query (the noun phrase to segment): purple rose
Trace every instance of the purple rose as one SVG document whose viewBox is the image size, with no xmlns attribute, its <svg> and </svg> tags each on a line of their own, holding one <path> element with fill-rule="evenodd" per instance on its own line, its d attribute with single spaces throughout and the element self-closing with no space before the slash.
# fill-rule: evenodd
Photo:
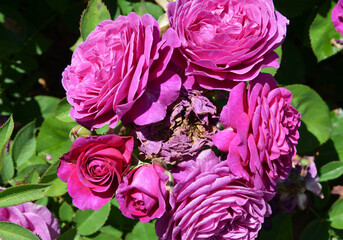
<svg viewBox="0 0 343 240">
<path fill-rule="evenodd" d="M 144 165 L 138 168 L 131 170 L 124 180 L 119 186 L 116 193 L 116 198 L 119 204 L 119 209 L 122 211 L 123 215 L 129 218 L 138 219 L 144 223 L 148 222 L 153 219 L 161 217 L 164 213 L 166 209 L 166 201 L 168 196 L 168 192 L 166 188 L 166 184 L 170 178 L 165 173 L 166 170 L 158 164 L 153 164 L 151 165 Z"/>
<path fill-rule="evenodd" d="M 171 209 L 163 215 L 164 216 L 156 221 L 156 232 L 160 239 L 176 240 L 207 239 L 253 239 L 257 236 L 265 217 L 270 215 L 270 207 L 265 200 L 270 200 L 272 195 L 270 193 L 251 188 L 247 185 L 245 180 L 238 176 L 233 175 L 230 171 L 228 165 L 224 162 L 219 163 L 219 160 L 211 150 L 204 150 L 195 161 L 183 162 L 179 164 L 182 170 L 173 174 L 177 183 L 173 189 L 173 193 L 170 197 L 170 201 Z"/>
<path fill-rule="evenodd" d="M 69 152 L 63 155 L 60 159 L 60 164 L 57 170 L 57 175 L 62 181 L 67 182 L 67 186 L 69 194 L 73 199 L 73 204 L 81 210 L 89 209 L 98 210 L 111 199 L 123 177 L 129 170 L 131 159 L 131 155 L 133 148 L 133 137 L 122 137 L 115 135 L 104 135 L 99 137 L 82 137 L 75 140 Z"/>
<path fill-rule="evenodd" d="M 214 126 L 217 122 L 218 118 L 215 114 L 216 112 L 216 108 L 212 102 L 203 95 L 202 91 L 191 90 L 187 91 L 183 91 L 177 101 L 168 108 L 167 116 L 163 121 L 134 129 L 137 138 L 141 144 L 139 147 L 141 154 L 146 159 L 160 159 L 168 163 L 173 164 L 177 162 L 189 159 L 199 154 L 199 153 L 205 145 L 212 145 L 211 139 L 214 133 L 218 129 Z"/>
<path fill-rule="evenodd" d="M 187 61 L 186 68 L 186 75 L 194 75 L 198 84 L 202 87 L 208 89 L 232 89 L 235 85 L 241 81 L 247 81 L 256 77 L 262 68 L 269 67 L 279 68 L 277 61 L 278 56 L 273 50 L 280 46 L 286 35 L 286 26 L 289 22 L 285 17 L 274 9 L 273 0 L 251 0 L 247 1 L 235 0 L 222 0 L 218 1 L 210 0 L 178 0 L 168 4 L 168 14 L 170 25 L 177 33 L 181 41 L 181 45 L 180 49 L 181 55 L 176 56 L 174 61 L 180 65 L 183 61 Z"/>
<path fill-rule="evenodd" d="M 14 206 L 8 207 L 0 208 L 0 221 L 11 222 L 22 226 L 28 229 L 38 236 L 43 240 L 50 240 L 55 239 L 59 236 L 60 232 L 59 226 L 57 220 L 48 209 L 44 206 L 35 204 L 31 202 L 27 202 L 22 204 Z"/>
<path fill-rule="evenodd" d="M 291 159 L 295 156 L 297 142 L 299 137 L 300 115 L 296 109 L 290 105 L 292 97 L 292 93 L 288 90 L 284 88 L 277 88 L 276 82 L 272 76 L 267 74 L 258 75 L 260 76 L 249 83 L 248 92 L 246 94 L 246 84 L 242 82 L 231 91 L 228 102 L 221 112 L 220 121 L 226 129 L 216 134 L 213 138 L 214 144 L 222 151 L 229 153 L 227 161 L 232 172 L 237 175 L 242 175 L 247 179 L 251 179 L 257 188 L 273 191 L 277 183 L 278 178 L 286 178 L 292 167 Z"/>
<path fill-rule="evenodd" d="M 333 8 L 331 16 L 332 21 L 334 26 L 337 31 L 341 33 L 342 36 L 343 34 L 343 0 L 339 0 L 336 6 Z"/>
<path fill-rule="evenodd" d="M 141 17 L 132 12 L 128 16 L 119 16 L 115 21 L 107 20 L 100 23 L 94 31 L 90 33 L 86 40 L 77 47 L 73 55 L 71 64 L 63 72 L 62 84 L 66 90 L 67 99 L 72 106 L 70 116 L 79 123 L 92 129 L 100 127 L 108 123 L 110 127 L 115 127 L 120 118 L 124 123 L 134 121 L 138 126 L 162 120 L 166 113 L 167 106 L 177 99 L 181 85 L 181 78 L 167 67 L 175 47 L 180 45 L 179 39 L 172 29 L 167 31 L 160 40 L 158 23 L 151 15 L 145 15 Z"/>
</svg>

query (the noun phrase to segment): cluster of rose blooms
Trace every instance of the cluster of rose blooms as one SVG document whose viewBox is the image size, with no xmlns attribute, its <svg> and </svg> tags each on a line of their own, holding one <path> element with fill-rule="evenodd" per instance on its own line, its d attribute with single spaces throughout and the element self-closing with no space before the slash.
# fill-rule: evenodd
<svg viewBox="0 0 343 240">
<path fill-rule="evenodd" d="M 115 20 L 102 22 L 75 51 L 71 63 L 63 73 L 63 85 L 67 92 L 67 98 L 72 106 L 70 116 L 79 123 L 93 130 L 108 124 L 113 129 L 119 121 L 130 131 L 132 136 L 121 136 L 110 134 L 77 138 L 69 151 L 61 157 L 57 174 L 67 185 L 69 194 L 78 208 L 98 210 L 115 195 L 124 216 L 147 222 L 156 218 L 156 232 L 160 239 L 255 239 L 265 218 L 272 213 L 268 202 L 274 196 L 277 187 L 279 194 L 273 200 L 289 212 L 294 211 L 295 203 L 301 208 L 305 205 L 303 192 L 305 188 L 322 197 L 314 162 L 309 158 L 307 166 L 300 166 L 298 157 L 294 158 L 295 167 L 287 180 L 295 153 L 301 116 L 290 104 L 292 96 L 287 89 L 279 88 L 271 75 L 259 73 L 261 69 L 267 67 L 278 67 L 277 54 L 273 52 L 285 38 L 288 20 L 274 9 L 272 0 L 178 0 L 168 5 L 169 29 L 160 37 L 159 26 L 155 19 L 148 14 L 140 17 L 133 13 Z M 17 206 L 0 208 L 0 220 L 16 223 L 29 229 L 44 240 L 57 238 L 60 231 L 57 220 L 46 207 L 29 202 Z M 332 13 L 332 21 L 336 29 L 343 35 L 343 0 L 339 0 Z M 227 103 L 221 110 L 206 97 L 213 96 L 224 101 L 229 92 Z M 140 165 L 131 159 L 133 150 L 136 146 L 139 150 Z M 299 184 L 299 175 L 306 180 Z M 287 188 L 291 188 L 295 195 L 290 194 Z"/>
<path fill-rule="evenodd" d="M 274 195 L 278 179 L 287 177 L 291 169 L 299 136 L 300 114 L 290 104 L 293 95 L 289 90 L 279 87 L 271 74 L 260 73 L 262 68 L 278 66 L 278 55 L 273 51 L 281 45 L 286 35 L 287 19 L 274 9 L 272 0 L 191 0 L 179 0 L 168 4 L 169 29 L 160 35 L 158 22 L 150 15 L 139 16 L 134 13 L 111 20 L 101 22 L 91 34 L 75 50 L 71 63 L 63 73 L 62 83 L 66 91 L 67 99 L 72 106 L 70 116 L 81 125 L 92 130 L 108 124 L 110 128 L 115 128 L 119 122 L 130 131 L 130 136 L 121 136 L 111 133 L 100 136 L 79 137 L 75 140 L 69 152 L 61 156 L 57 174 L 61 180 L 67 182 L 68 192 L 73 199 L 73 203 L 77 208 L 98 210 L 115 195 L 124 216 L 146 222 L 156 218 L 156 233 L 160 239 L 253 239 L 257 236 L 265 217 L 271 215 L 271 208 L 268 203 Z M 210 100 L 208 96 L 227 101 L 226 105 L 221 109 Z M 131 160 L 133 148 L 139 148 L 138 165 Z"/>
</svg>

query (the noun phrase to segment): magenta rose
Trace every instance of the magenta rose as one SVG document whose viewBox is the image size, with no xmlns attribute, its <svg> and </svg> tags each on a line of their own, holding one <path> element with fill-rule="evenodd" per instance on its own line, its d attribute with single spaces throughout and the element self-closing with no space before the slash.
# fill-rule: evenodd
<svg viewBox="0 0 343 240">
<path fill-rule="evenodd" d="M 334 26 L 337 31 L 341 33 L 342 36 L 343 34 L 343 0 L 339 0 L 336 6 L 333 8 L 331 16 L 332 21 Z"/>
<path fill-rule="evenodd" d="M 181 78 L 167 67 L 175 47 L 180 45 L 177 35 L 171 28 L 160 39 L 159 32 L 159 26 L 156 20 L 150 15 L 144 15 L 140 17 L 133 12 L 127 16 L 119 16 L 115 21 L 107 20 L 100 23 L 94 31 L 90 33 L 86 40 L 79 45 L 73 54 L 71 65 L 67 66 L 63 74 L 62 84 L 66 91 L 67 99 L 72 106 L 70 116 L 79 123 L 92 129 L 100 127 L 108 123 L 110 127 L 115 127 L 119 119 L 125 122 L 133 122 L 138 125 L 148 124 L 162 120 L 166 114 L 166 107 L 177 99 L 181 85 Z"/>
<path fill-rule="evenodd" d="M 23 226 L 37 235 L 43 240 L 51 240 L 55 239 L 60 235 L 60 231 L 57 219 L 53 216 L 51 212 L 44 206 L 35 204 L 31 202 L 27 202 L 22 204 L 14 206 L 8 207 L 0 208 L 0 221 L 11 222 Z"/>
<path fill-rule="evenodd" d="M 181 64 L 185 59 L 187 63 L 185 73 L 189 76 L 195 76 L 195 79 L 200 86 L 207 89 L 232 89 L 235 85 L 241 81 L 247 81 L 256 77 L 262 68 L 269 67 L 279 68 L 277 61 L 278 56 L 273 50 L 280 46 L 286 35 L 286 26 L 289 22 L 285 17 L 274 9 L 273 0 L 250 0 L 246 1 L 236 0 L 179 0 L 168 4 L 168 16 L 171 28 L 175 30 L 181 41 L 181 45 L 180 49 L 181 55 L 175 58 L 175 62 Z"/>
<path fill-rule="evenodd" d="M 195 161 L 184 162 L 180 163 L 181 170 L 173 175 L 177 183 L 173 189 L 173 194 L 170 195 L 171 201 L 170 200 L 171 209 L 163 215 L 164 216 L 156 221 L 156 232 L 160 239 L 167 240 L 219 239 L 234 239 L 241 240 L 253 239 L 257 236 L 265 217 L 271 213 L 271 209 L 267 202 L 272 196 L 270 193 L 251 188 L 247 185 L 247 181 L 240 177 L 232 174 L 228 166 L 224 161 L 220 163 L 215 154 L 210 150 L 204 150 Z"/>
<path fill-rule="evenodd" d="M 286 178 L 292 167 L 291 159 L 296 153 L 296 146 L 298 142 L 299 134 L 298 129 L 300 125 L 300 115 L 296 109 L 290 105 L 292 98 L 292 93 L 288 90 L 284 88 L 278 88 L 276 82 L 272 76 L 268 74 L 261 74 L 259 77 L 250 82 L 247 93 L 245 83 L 241 83 L 231 90 L 228 102 L 221 112 L 220 121 L 226 129 L 216 134 L 213 138 L 214 143 L 221 151 L 228 152 L 227 162 L 231 170 L 234 174 L 243 176 L 247 179 L 250 179 L 257 188 L 273 191 L 277 183 L 278 178 Z"/>
<path fill-rule="evenodd" d="M 164 213 L 166 209 L 166 202 L 168 195 L 166 184 L 170 178 L 165 174 L 166 170 L 159 165 L 155 163 L 151 165 L 144 165 L 138 168 L 132 169 L 119 186 L 116 193 L 116 198 L 119 204 L 119 209 L 122 211 L 123 215 L 129 218 L 138 219 L 144 223 L 148 222 L 153 219 L 161 217 Z"/>
<path fill-rule="evenodd" d="M 115 135 L 104 135 L 99 137 L 95 137 L 79 138 L 75 140 L 69 152 L 63 155 L 60 159 L 60 163 L 56 173 L 62 181 L 67 182 L 67 186 L 69 194 L 73 199 L 73 204 L 81 210 L 89 209 L 98 210 L 111 199 L 118 186 L 122 181 L 123 175 L 129 171 L 131 160 L 131 155 L 133 148 L 133 137 L 122 137 Z"/>
</svg>

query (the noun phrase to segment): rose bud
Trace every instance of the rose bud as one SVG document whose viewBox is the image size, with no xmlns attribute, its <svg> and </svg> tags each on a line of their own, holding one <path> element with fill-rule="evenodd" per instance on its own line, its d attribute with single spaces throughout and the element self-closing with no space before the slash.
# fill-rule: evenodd
<svg viewBox="0 0 343 240">
<path fill-rule="evenodd" d="M 169 176 L 165 174 L 166 170 L 158 164 L 153 164 L 151 165 L 145 165 L 131 170 L 124 180 L 119 186 L 116 193 L 116 198 L 119 204 L 119 209 L 122 211 L 123 215 L 129 218 L 138 219 L 144 223 L 148 222 L 153 219 L 161 217 L 166 210 L 166 200 L 168 196 L 168 192 L 166 184 L 169 180 Z"/>
</svg>

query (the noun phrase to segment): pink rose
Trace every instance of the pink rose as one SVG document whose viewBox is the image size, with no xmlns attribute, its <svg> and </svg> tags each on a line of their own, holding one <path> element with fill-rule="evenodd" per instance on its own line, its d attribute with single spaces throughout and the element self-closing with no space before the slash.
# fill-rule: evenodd
<svg viewBox="0 0 343 240">
<path fill-rule="evenodd" d="M 168 196 L 168 192 L 166 188 L 166 184 L 170 178 L 165 173 L 166 170 L 158 164 L 153 164 L 151 165 L 144 165 L 129 172 L 122 183 L 119 186 L 116 193 L 116 198 L 119 204 L 119 207 L 123 214 L 125 216 L 129 218 L 138 219 L 144 223 L 148 222 L 153 219 L 161 217 L 164 213 L 166 209 L 166 200 Z"/>
<path fill-rule="evenodd" d="M 133 137 L 122 137 L 115 135 L 104 135 L 99 137 L 95 137 L 79 138 L 75 140 L 69 152 L 63 155 L 60 159 L 60 164 L 57 170 L 57 175 L 62 181 L 67 182 L 67 186 L 69 194 L 73 199 L 73 204 L 81 210 L 87 209 L 98 210 L 111 199 L 122 179 L 124 174 L 129 171 L 131 160 L 131 155 L 133 148 Z"/>
<path fill-rule="evenodd" d="M 337 31 L 341 33 L 342 36 L 343 34 L 343 0 L 339 0 L 336 6 L 333 8 L 331 16 L 332 21 L 334 26 Z"/>
<path fill-rule="evenodd" d="M 220 121 L 226 129 L 216 134 L 213 138 L 214 144 L 222 151 L 229 152 L 227 159 L 230 169 L 234 174 L 243 176 L 247 179 L 251 179 L 257 188 L 273 191 L 276 185 L 278 178 L 286 178 L 292 167 L 291 159 L 296 153 L 296 146 L 298 142 L 299 134 L 298 129 L 300 125 L 300 115 L 296 109 L 290 105 L 292 98 L 292 93 L 288 90 L 284 88 L 278 88 L 276 82 L 272 76 L 268 74 L 261 74 L 260 76 L 249 83 L 248 92 L 246 94 L 246 83 L 241 83 L 231 90 L 228 102 L 221 112 Z"/>
<path fill-rule="evenodd" d="M 170 25 L 177 33 L 181 41 L 181 45 L 180 50 L 183 56 L 176 57 L 174 61 L 180 64 L 185 59 L 187 63 L 186 68 L 186 75 L 192 75 L 196 76 L 196 81 L 201 87 L 209 89 L 232 89 L 235 85 L 241 81 L 247 81 L 256 77 L 262 68 L 269 67 L 279 68 L 277 61 L 278 56 L 273 50 L 280 46 L 286 35 L 286 26 L 289 21 L 278 12 L 274 10 L 273 0 L 250 0 L 246 1 L 236 0 L 178 0 L 168 4 L 168 14 Z"/>
<path fill-rule="evenodd" d="M 219 163 L 219 161 L 215 154 L 210 150 L 204 150 L 195 161 L 184 162 L 180 163 L 181 171 L 173 174 L 177 183 L 173 189 L 173 194 L 170 195 L 170 201 L 171 209 L 156 221 L 156 232 L 160 239 L 167 240 L 219 239 L 229 239 L 246 240 L 256 238 L 264 220 L 264 217 L 269 216 L 271 209 L 267 202 L 273 196 L 270 193 L 251 188 L 247 185 L 247 181 L 240 177 L 232 174 L 226 162 Z"/>
<path fill-rule="evenodd" d="M 50 240 L 55 239 L 59 236 L 60 232 L 59 226 L 57 220 L 48 209 L 44 206 L 35 204 L 31 202 L 27 202 L 22 204 L 14 206 L 8 207 L 0 208 L 0 221 L 11 222 L 23 226 L 37 235 L 43 240 Z"/>
<path fill-rule="evenodd" d="M 109 123 L 110 127 L 115 127 L 119 119 L 125 122 L 133 122 L 138 125 L 142 125 L 160 121 L 165 117 L 167 106 L 177 99 L 181 85 L 181 79 L 177 74 L 167 68 L 170 59 L 175 47 L 181 45 L 173 29 L 167 31 L 160 40 L 159 26 L 156 20 L 150 15 L 139 16 L 132 12 L 128 16 L 119 16 L 115 21 L 107 20 L 100 23 L 92 33 L 76 49 L 73 55 L 71 65 L 67 66 L 63 74 L 62 84 L 66 91 L 67 99 L 72 106 L 70 116 L 79 123 L 92 129 L 97 128 Z"/>
</svg>

